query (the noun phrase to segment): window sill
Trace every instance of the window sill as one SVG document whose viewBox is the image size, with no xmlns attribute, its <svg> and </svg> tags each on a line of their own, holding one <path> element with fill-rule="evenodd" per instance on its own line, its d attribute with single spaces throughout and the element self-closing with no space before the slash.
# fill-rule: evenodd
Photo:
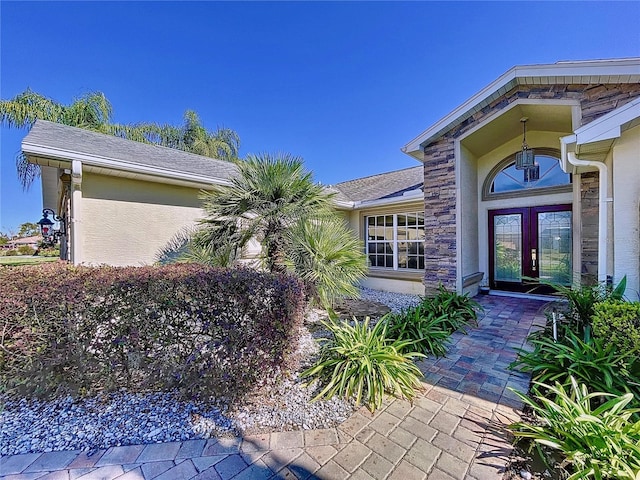
<svg viewBox="0 0 640 480">
<path fill-rule="evenodd" d="M 397 279 L 401 280 L 420 281 L 424 278 L 425 270 L 414 270 L 410 271 L 402 270 L 385 269 L 381 268 L 369 268 L 367 276 L 371 277 Z"/>
</svg>

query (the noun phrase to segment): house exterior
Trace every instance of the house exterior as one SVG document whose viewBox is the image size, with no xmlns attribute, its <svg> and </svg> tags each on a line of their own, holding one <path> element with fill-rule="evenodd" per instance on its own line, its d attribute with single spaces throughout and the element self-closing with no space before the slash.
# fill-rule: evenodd
<svg viewBox="0 0 640 480">
<path fill-rule="evenodd" d="M 618 282 L 625 274 L 628 280 L 627 297 L 637 300 L 639 291 L 640 139 L 638 100 L 640 96 L 640 58 L 576 62 L 514 67 L 404 146 L 403 151 L 424 164 L 425 240 L 425 286 L 427 291 L 435 289 L 440 283 L 460 291 L 476 292 L 482 276 L 495 290 L 535 292 L 538 280 L 569 284 L 585 277 L 595 280 Z M 524 122 L 526 126 L 526 143 L 535 153 L 535 166 L 522 170 L 516 168 L 516 156 L 523 148 Z"/>
<path fill-rule="evenodd" d="M 66 219 L 67 230 L 61 239 L 61 256 L 75 264 L 99 265 L 106 264 L 119 266 L 153 264 L 157 259 L 157 254 L 181 230 L 194 226 L 204 215 L 199 197 L 200 192 L 216 185 L 226 185 L 238 171 L 234 164 L 163 147 L 145 144 L 64 125 L 38 120 L 21 143 L 29 162 L 41 165 L 43 208 L 50 208 Z M 422 167 L 417 167 L 341 183 L 326 190 L 335 195 L 336 207 L 364 240 L 366 231 L 359 226 L 362 221 L 377 222 L 378 235 L 388 241 L 369 242 L 372 275 L 364 284 L 377 288 L 423 293 L 424 261 L 422 249 L 424 226 L 422 183 Z M 386 224 L 383 217 L 375 219 L 382 207 L 391 209 L 395 218 L 412 224 L 406 229 L 410 245 L 394 266 L 393 222 Z M 259 255 L 261 246 L 251 241 L 242 258 L 249 262 Z"/>
<path fill-rule="evenodd" d="M 335 205 L 363 242 L 369 263 L 369 274 L 363 284 L 372 288 L 418 294 L 435 290 L 440 285 L 474 295 L 485 282 L 495 291 L 545 293 L 544 282 L 570 284 L 583 280 L 619 282 L 624 275 L 628 278 L 627 297 L 637 300 L 640 284 L 640 58 L 516 66 L 403 146 L 403 151 L 423 165 L 347 181 L 326 188 L 335 194 Z M 74 264 L 139 265 L 153 263 L 157 252 L 179 231 L 203 217 L 198 194 L 216 184 L 227 184 L 236 172 L 235 165 L 179 151 L 38 120 L 21 145 L 30 162 L 42 165 L 43 205 L 65 216 L 69 228 L 61 249 Z M 533 163 L 519 165 L 524 145 Z"/>
<path fill-rule="evenodd" d="M 233 164 L 168 148 L 150 145 L 46 121 L 38 120 L 21 143 L 29 162 L 41 165 L 43 207 L 52 209 L 66 219 L 67 231 L 61 242 L 61 254 L 72 263 L 94 265 L 106 264 L 119 266 L 152 264 L 156 254 L 177 232 L 196 223 L 203 215 L 198 197 L 200 191 L 216 184 L 227 184 L 237 170 Z"/>
</svg>

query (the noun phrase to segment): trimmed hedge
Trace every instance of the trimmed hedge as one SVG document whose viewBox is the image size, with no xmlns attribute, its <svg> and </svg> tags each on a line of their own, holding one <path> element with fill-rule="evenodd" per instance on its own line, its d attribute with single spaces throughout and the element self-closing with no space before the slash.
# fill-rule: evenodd
<svg viewBox="0 0 640 480">
<path fill-rule="evenodd" d="M 616 345 L 619 352 L 623 353 L 631 351 L 640 352 L 640 302 L 627 302 L 620 300 L 609 300 L 594 304 L 594 314 L 591 319 L 594 335 L 602 338 Z"/>
<path fill-rule="evenodd" d="M 5 391 L 27 394 L 48 395 L 55 393 L 91 393 L 125 387 L 134 390 L 160 390 L 177 389 L 190 396 L 203 397 L 213 395 L 236 399 L 284 369 L 292 367 L 290 354 L 302 321 L 305 301 L 302 283 L 294 277 L 257 272 L 249 269 L 221 269 L 192 264 L 181 264 L 159 267 L 73 267 L 61 263 L 25 267 L 7 268 L 0 271 L 0 329 L 4 329 L 4 336 L 0 338 L 0 388 Z"/>
</svg>

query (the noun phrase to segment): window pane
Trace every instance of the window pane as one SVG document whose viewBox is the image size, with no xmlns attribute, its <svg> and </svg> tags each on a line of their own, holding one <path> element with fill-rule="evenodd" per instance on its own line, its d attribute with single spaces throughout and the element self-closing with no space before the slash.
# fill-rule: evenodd
<svg viewBox="0 0 640 480">
<path fill-rule="evenodd" d="M 408 253 L 409 247 L 407 242 L 399 242 L 398 245 L 398 267 L 401 268 L 406 268 L 407 264 Z"/>
<path fill-rule="evenodd" d="M 526 171 L 522 170 L 517 170 L 514 162 L 498 173 L 493 181 L 491 188 L 491 192 L 496 193 L 529 189 L 549 187 L 563 185 L 568 185 L 572 182 L 570 175 L 563 172 L 557 159 L 553 156 L 540 154 L 535 156 L 535 163 L 538 168 L 539 173 L 538 178 L 532 181 L 525 181 L 526 177 Z"/>
<path fill-rule="evenodd" d="M 396 227 L 394 233 L 394 215 L 366 216 L 367 234 L 367 252 L 371 266 L 381 268 L 394 268 L 394 259 L 397 259 L 397 268 L 404 269 L 424 269 L 424 214 L 419 212 L 395 214 Z M 397 244 L 397 251 L 394 250 L 394 244 Z"/>
</svg>

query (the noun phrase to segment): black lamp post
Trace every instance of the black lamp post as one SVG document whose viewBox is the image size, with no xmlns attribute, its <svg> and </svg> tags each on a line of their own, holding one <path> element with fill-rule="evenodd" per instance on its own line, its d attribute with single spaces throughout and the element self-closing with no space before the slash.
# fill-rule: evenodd
<svg viewBox="0 0 640 480">
<path fill-rule="evenodd" d="M 36 223 L 40 226 L 40 231 L 44 241 L 52 244 L 56 243 L 59 237 L 65 234 L 65 226 L 63 218 L 55 214 L 54 210 L 47 208 L 43 209 L 43 218 Z M 59 229 L 54 229 L 54 222 L 49 217 L 50 214 L 56 222 L 59 222 Z"/>
</svg>

